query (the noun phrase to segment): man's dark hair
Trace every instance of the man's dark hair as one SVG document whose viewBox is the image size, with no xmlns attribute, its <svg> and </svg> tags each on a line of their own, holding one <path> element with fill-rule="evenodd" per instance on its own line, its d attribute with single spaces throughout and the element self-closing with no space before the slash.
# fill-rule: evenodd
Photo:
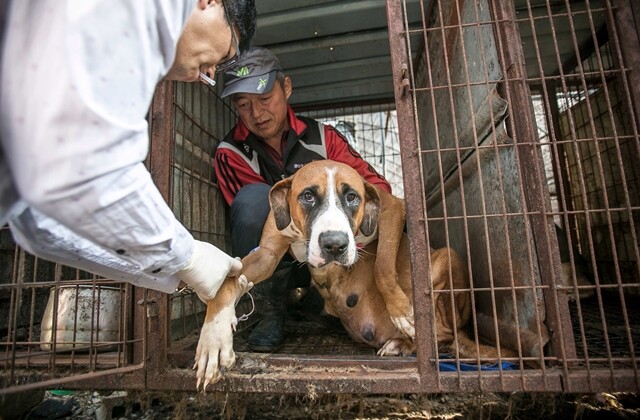
<svg viewBox="0 0 640 420">
<path fill-rule="evenodd" d="M 231 22 L 237 26 L 239 33 L 239 42 L 240 52 L 243 52 L 250 47 L 256 28 L 256 20 L 257 12 L 254 0 L 227 0 L 225 3 Z"/>
</svg>

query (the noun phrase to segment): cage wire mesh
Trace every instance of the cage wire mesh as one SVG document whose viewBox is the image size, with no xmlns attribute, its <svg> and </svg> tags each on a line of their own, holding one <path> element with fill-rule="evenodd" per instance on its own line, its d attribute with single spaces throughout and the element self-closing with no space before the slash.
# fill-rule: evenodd
<svg viewBox="0 0 640 420">
<path fill-rule="evenodd" d="M 607 13 L 611 4 L 606 2 L 587 2 L 583 5 L 575 5 L 573 20 L 589 19 L 589 41 L 580 40 L 583 46 L 575 60 L 564 68 L 561 79 L 530 81 L 540 139 L 563 267 L 563 281 L 571 300 L 570 307 L 578 360 L 581 364 L 594 366 L 599 364 L 637 369 L 636 358 L 640 347 L 638 321 L 639 314 L 632 302 L 637 293 L 640 279 L 638 264 L 639 205 L 638 184 L 640 178 L 637 165 L 639 157 L 637 126 L 632 122 L 636 117 L 629 104 L 632 99 L 625 76 L 626 70 L 620 60 L 615 22 L 607 22 Z M 563 14 L 562 20 L 568 19 L 569 28 L 576 28 L 576 23 Z M 540 88 L 543 82 L 547 90 Z"/>
<path fill-rule="evenodd" d="M 176 83 L 173 99 L 173 130 L 171 168 L 170 172 L 171 184 L 171 206 L 176 216 L 193 235 L 195 239 L 208 242 L 227 252 L 231 252 L 225 202 L 217 188 L 213 166 L 213 152 L 234 121 L 232 112 L 226 103 L 222 101 L 213 89 L 196 84 L 184 83 Z M 172 298 L 171 311 L 171 339 L 176 340 L 192 335 L 203 323 L 205 305 L 192 293 L 176 292 Z"/>
<path fill-rule="evenodd" d="M 639 155 L 637 99 L 630 82 L 620 39 L 638 34 L 621 34 L 621 22 L 631 14 L 624 2 L 592 1 L 557 2 L 522 0 L 507 2 L 490 0 L 474 2 L 440 1 L 430 3 L 422 29 L 406 28 L 412 90 L 415 96 L 414 114 L 420 161 L 407 169 L 420 172 L 420 185 L 406 185 L 413 191 L 421 190 L 425 197 L 426 224 L 424 229 L 431 247 L 453 246 L 468 263 L 473 304 L 473 324 L 481 339 L 515 350 L 520 370 L 536 367 L 547 375 L 551 366 L 561 367 L 567 376 L 575 366 L 586 368 L 589 375 L 608 374 L 607 369 L 624 371 L 630 383 L 637 388 L 638 314 L 632 302 L 638 292 L 638 217 L 638 169 Z M 598 380 L 590 376 L 584 382 L 576 381 L 571 386 L 597 387 Z M 609 375 L 608 384 L 625 382 Z M 637 56 L 637 47 L 628 53 Z"/>
<path fill-rule="evenodd" d="M 356 151 L 382 175 L 388 180 L 391 185 L 393 194 L 404 199 L 404 189 L 399 144 L 396 112 L 393 104 L 377 104 L 373 105 L 347 106 L 328 109 L 302 112 L 301 114 L 315 119 L 336 128 Z"/>
<path fill-rule="evenodd" d="M 16 245 L 11 236 L 10 229 L 6 226 L 0 229 L 0 317 L 0 359 L 2 388 L 7 388 L 25 382 L 41 380 L 64 373 L 69 375 L 117 369 L 131 364 L 130 353 L 135 341 L 132 336 L 130 288 L 123 284 L 104 279 L 82 270 L 47 261 L 32 255 Z"/>
</svg>

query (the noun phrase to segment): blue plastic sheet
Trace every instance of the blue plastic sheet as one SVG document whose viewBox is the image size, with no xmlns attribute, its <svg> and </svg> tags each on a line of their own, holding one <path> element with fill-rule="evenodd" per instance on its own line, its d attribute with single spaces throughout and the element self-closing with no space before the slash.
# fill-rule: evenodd
<svg viewBox="0 0 640 420">
<path fill-rule="evenodd" d="M 497 371 L 501 369 L 504 370 L 518 370 L 518 365 L 508 362 L 504 361 L 500 363 L 488 364 L 480 364 L 478 368 L 478 364 L 461 363 L 457 364 L 454 360 L 450 361 L 439 362 L 439 371 L 448 372 L 462 371 Z M 442 358 L 449 358 L 451 356 L 441 355 Z"/>
</svg>

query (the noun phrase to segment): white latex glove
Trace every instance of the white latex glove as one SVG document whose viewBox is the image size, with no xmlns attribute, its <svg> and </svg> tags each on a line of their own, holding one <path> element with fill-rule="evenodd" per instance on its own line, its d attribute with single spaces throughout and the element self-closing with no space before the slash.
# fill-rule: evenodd
<svg viewBox="0 0 640 420">
<path fill-rule="evenodd" d="M 177 272 L 176 277 L 185 283 L 195 291 L 201 300 L 205 302 L 214 298 L 223 282 L 227 276 L 237 276 L 240 272 L 242 268 L 242 263 L 237 259 L 231 257 L 213 245 L 206 242 L 195 240 L 194 249 L 191 261 L 187 267 Z"/>
</svg>

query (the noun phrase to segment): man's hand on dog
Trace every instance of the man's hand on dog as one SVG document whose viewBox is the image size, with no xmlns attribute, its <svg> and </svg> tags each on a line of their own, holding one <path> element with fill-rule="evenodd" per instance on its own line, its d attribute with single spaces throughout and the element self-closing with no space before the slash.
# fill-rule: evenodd
<svg viewBox="0 0 640 420">
<path fill-rule="evenodd" d="M 209 300 L 214 298 L 226 277 L 234 277 L 238 275 L 242 269 L 242 264 L 239 259 L 231 257 L 210 243 L 196 240 L 195 239 L 193 253 L 191 259 L 187 267 L 177 272 L 176 275 L 180 282 L 192 288 L 201 300 L 206 303 Z"/>
</svg>

